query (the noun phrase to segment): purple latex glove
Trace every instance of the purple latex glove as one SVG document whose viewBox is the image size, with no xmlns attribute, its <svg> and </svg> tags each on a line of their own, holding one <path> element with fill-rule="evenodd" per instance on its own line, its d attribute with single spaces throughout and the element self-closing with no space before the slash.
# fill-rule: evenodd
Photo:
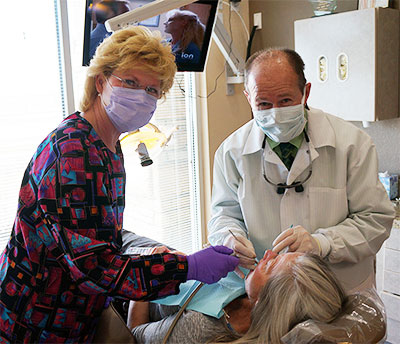
<svg viewBox="0 0 400 344">
<path fill-rule="evenodd" d="M 209 284 L 215 283 L 228 274 L 228 272 L 233 271 L 239 263 L 239 259 L 237 257 L 230 255 L 234 252 L 229 247 L 221 246 L 212 246 L 187 256 L 188 268 L 187 280 L 197 280 Z"/>
</svg>

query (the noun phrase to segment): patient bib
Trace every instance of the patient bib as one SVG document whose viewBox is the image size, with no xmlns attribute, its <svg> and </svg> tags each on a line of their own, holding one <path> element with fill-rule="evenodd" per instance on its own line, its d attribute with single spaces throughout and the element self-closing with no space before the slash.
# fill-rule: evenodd
<svg viewBox="0 0 400 344">
<path fill-rule="evenodd" d="M 245 289 L 244 280 L 237 276 L 234 272 L 230 272 L 225 278 L 214 284 L 204 284 L 188 305 L 187 309 L 193 310 L 219 319 L 223 314 L 223 308 L 232 301 L 245 293 Z M 151 301 L 163 305 L 175 305 L 182 306 L 187 299 L 200 283 L 199 281 L 190 280 L 190 281 L 181 284 L 179 294 L 169 296 L 159 300 Z"/>
</svg>

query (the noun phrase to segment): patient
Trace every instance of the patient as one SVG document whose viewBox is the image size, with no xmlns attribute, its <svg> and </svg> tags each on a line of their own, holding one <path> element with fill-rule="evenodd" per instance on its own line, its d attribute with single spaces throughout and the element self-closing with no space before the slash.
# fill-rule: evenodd
<svg viewBox="0 0 400 344">
<path fill-rule="evenodd" d="M 279 343 L 281 337 L 297 324 L 309 319 L 325 322 L 333 320 L 340 312 L 345 299 L 344 292 L 334 276 L 323 260 L 313 255 L 298 253 L 289 253 L 278 255 L 272 251 L 268 250 L 254 271 L 250 272 L 245 281 L 245 294 L 236 298 L 224 307 L 224 315 L 219 319 L 194 311 L 186 310 L 177 323 L 169 339 L 170 343 L 191 343 L 222 342 L 245 343 Z M 128 326 L 139 343 L 161 343 L 173 320 L 175 314 L 179 308 L 175 306 L 169 306 L 140 302 L 132 302 L 128 316 Z"/>
</svg>

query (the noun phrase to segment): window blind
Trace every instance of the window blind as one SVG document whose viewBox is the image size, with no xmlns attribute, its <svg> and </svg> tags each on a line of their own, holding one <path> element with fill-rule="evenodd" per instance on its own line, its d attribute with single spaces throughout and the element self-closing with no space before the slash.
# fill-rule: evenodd
<svg viewBox="0 0 400 344">
<path fill-rule="evenodd" d="M 61 121 L 63 116 L 59 74 L 59 66 L 57 46 L 57 34 L 54 14 L 55 10 L 53 2 L 47 1 L 42 1 L 19 0 L 18 25 L 13 16 L 5 15 L 0 22 L 0 31 L 6 33 L 2 37 L 2 45 L 7 49 L 0 56 L 0 62 L 2 66 L 2 82 L 0 86 L 0 110 L 2 134 L 0 138 L 0 252 L 4 248 L 9 238 L 17 209 L 18 193 L 25 169 L 37 147 L 44 138 Z M 4 13 L 14 13 L 16 5 L 12 2 L 5 2 L 2 7 Z"/>
<path fill-rule="evenodd" d="M 136 152 L 130 152 L 124 151 L 125 161 L 125 167 L 127 175 L 126 204 L 124 218 L 124 228 L 141 235 L 149 237 L 175 248 L 183 252 L 188 253 L 198 250 L 200 246 L 200 234 L 195 209 L 197 205 L 194 201 L 197 190 L 191 176 L 193 168 L 191 154 L 192 133 L 188 131 L 188 121 L 192 115 L 189 110 L 186 98 L 181 89 L 185 84 L 185 78 L 190 78 L 190 74 L 178 73 L 174 84 L 165 101 L 160 101 L 151 122 L 164 132 L 169 132 L 176 126 L 178 127 L 167 146 L 155 157 L 151 157 L 154 163 L 150 166 L 142 167 Z"/>
</svg>

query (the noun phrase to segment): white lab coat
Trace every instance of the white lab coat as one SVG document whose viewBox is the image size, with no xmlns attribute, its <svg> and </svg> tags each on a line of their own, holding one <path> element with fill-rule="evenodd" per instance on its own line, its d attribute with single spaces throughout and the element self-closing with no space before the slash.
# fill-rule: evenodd
<svg viewBox="0 0 400 344">
<path fill-rule="evenodd" d="M 354 290 L 361 286 L 369 287 L 374 280 L 374 261 L 375 255 L 389 235 L 394 217 L 394 209 L 385 191 L 378 178 L 378 166 L 376 150 L 371 138 L 364 132 L 350 123 L 316 109 L 311 109 L 308 113 L 308 126 L 309 146 L 312 163 L 312 176 L 304 185 L 304 192 L 297 193 L 294 189 L 287 189 L 283 195 L 277 194 L 276 188 L 265 181 L 262 171 L 262 145 L 265 135 L 252 119 L 227 138 L 221 145 L 215 154 L 212 201 L 212 217 L 209 223 L 209 242 L 215 245 L 221 244 L 229 234 L 228 229 L 247 237 L 252 241 L 258 258 L 262 257 L 266 249 L 272 248 L 272 242 L 280 233 L 291 226 L 301 225 L 316 237 L 321 244 L 323 255 L 347 291 Z M 266 143 L 265 148 L 265 167 L 268 179 L 276 183 L 286 182 L 288 184 L 305 179 L 309 173 L 310 157 L 307 153 L 308 145 L 304 139 L 289 172 L 280 159 Z"/>
</svg>

